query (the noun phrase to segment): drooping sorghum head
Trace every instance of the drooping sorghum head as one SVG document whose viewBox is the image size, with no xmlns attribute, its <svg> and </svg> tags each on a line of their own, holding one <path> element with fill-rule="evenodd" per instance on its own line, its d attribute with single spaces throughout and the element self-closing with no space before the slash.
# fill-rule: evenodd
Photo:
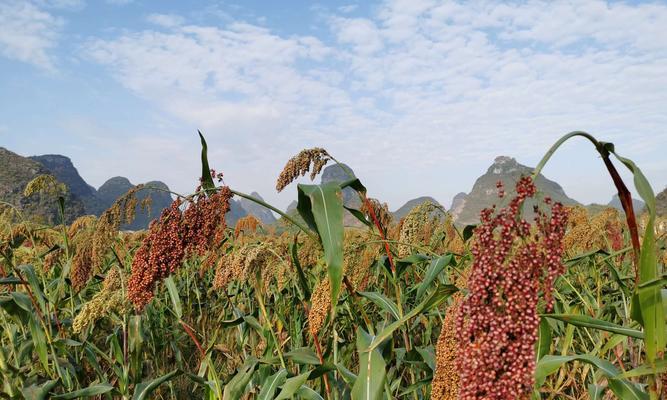
<svg viewBox="0 0 667 400">
<path fill-rule="evenodd" d="M 403 243 L 398 246 L 398 251 L 399 257 L 405 257 L 411 254 L 413 250 L 412 245 L 423 245 L 427 240 L 431 238 L 434 228 L 439 224 L 440 214 L 437 213 L 438 209 L 436 205 L 429 201 L 425 201 L 412 209 L 401 222 L 401 228 L 399 234 L 398 240 Z"/>
<path fill-rule="evenodd" d="M 462 295 L 456 292 L 452 298 L 452 304 L 447 308 L 446 313 L 436 347 L 436 367 L 432 381 L 431 400 L 457 400 L 459 391 L 460 380 L 457 365 L 458 353 L 460 345 L 456 330 L 456 320 L 462 299 Z"/>
<path fill-rule="evenodd" d="M 225 215 L 229 210 L 229 201 L 232 196 L 231 190 L 227 187 L 222 187 L 219 191 L 209 196 L 200 196 L 188 203 L 185 211 L 181 211 L 181 200 L 175 200 L 169 208 L 164 210 L 159 220 L 152 222 L 147 235 L 143 240 L 142 244 L 135 254 L 132 266 L 132 274 L 128 282 L 128 296 L 137 309 L 141 309 L 152 299 L 155 286 L 158 282 L 176 271 L 186 255 L 196 254 L 202 255 L 209 251 L 220 237 L 220 232 L 225 230 Z"/>
<path fill-rule="evenodd" d="M 461 349 L 458 359 L 458 368 L 460 375 L 460 400 L 483 399 L 526 399 L 532 390 L 535 362 L 534 345 L 536 341 L 539 322 L 538 307 L 540 292 L 544 293 L 547 309 L 551 307 L 551 289 L 554 279 L 563 269 L 561 261 L 563 237 L 567 223 L 567 213 L 560 203 L 553 204 L 548 198 L 544 203 L 551 208 L 549 213 L 537 209 L 535 225 L 530 224 L 521 218 L 521 207 L 526 199 L 534 196 L 536 188 L 530 178 L 524 176 L 516 184 L 516 197 L 511 200 L 508 206 L 495 212 L 493 208 L 482 210 L 480 224 L 475 230 L 475 240 L 472 248 L 473 262 L 468 282 L 469 293 L 462 303 L 457 319 L 457 334 L 461 341 Z"/>
<path fill-rule="evenodd" d="M 202 255 L 210 249 L 211 245 L 218 236 L 218 232 L 225 229 L 225 215 L 229 210 L 229 200 L 232 196 L 231 190 L 227 187 L 223 187 L 221 190 L 207 197 L 202 195 L 198 197 L 196 201 L 191 202 L 183 213 L 183 239 L 186 244 L 186 253 Z"/>
<path fill-rule="evenodd" d="M 235 226 L 234 230 L 234 234 L 237 238 L 241 233 L 254 233 L 259 225 L 261 227 L 261 222 L 253 215 L 249 214 L 249 215 L 243 217 L 238 220 Z"/>
<path fill-rule="evenodd" d="M 278 177 L 276 185 L 276 189 L 279 193 L 288 185 L 300 176 L 304 176 L 311 169 L 311 163 L 313 168 L 310 174 L 310 178 L 312 181 L 315 177 L 327 163 L 331 158 L 325 149 L 321 148 L 314 148 L 303 150 L 288 161 Z"/>
<path fill-rule="evenodd" d="M 620 218 L 619 211 L 613 208 L 607 208 L 591 216 L 585 208 L 581 206 L 576 206 L 569 209 L 570 217 L 568 225 L 568 230 L 564 238 L 564 248 L 570 255 L 574 255 L 589 251 L 601 249 L 612 251 L 619 251 L 623 246 L 623 225 Z"/>
<path fill-rule="evenodd" d="M 95 231 L 92 238 L 92 267 L 95 272 L 100 270 L 111 245 L 118 234 L 119 227 L 123 223 L 131 223 L 135 216 L 135 210 L 137 203 L 136 194 L 145 187 L 143 185 L 137 185 L 115 201 L 111 207 L 102 213 L 95 224 Z"/>
<path fill-rule="evenodd" d="M 387 203 L 382 203 L 378 200 L 373 198 L 368 198 L 362 205 L 360 211 L 366 216 L 367 220 L 373 222 L 373 214 L 377 219 L 380 225 L 385 231 L 391 224 L 393 217 L 388 207 Z"/>
<path fill-rule="evenodd" d="M 91 300 L 84 304 L 74 320 L 72 326 L 74 333 L 80 333 L 87 329 L 87 327 L 94 325 L 97 320 L 113 313 L 120 313 L 129 311 L 130 307 L 123 294 L 121 281 L 122 279 L 120 272 L 115 269 L 110 269 L 107 274 L 103 284 L 102 290 L 97 293 Z"/>
<path fill-rule="evenodd" d="M 325 323 L 331 308 L 330 280 L 325 278 L 320 280 L 314 289 L 311 298 L 311 304 L 308 314 L 309 333 L 314 337 L 317 337 Z"/>
<path fill-rule="evenodd" d="M 182 221 L 183 217 L 179 207 L 181 201 L 175 200 L 171 206 L 163 211 L 159 220 L 152 222 L 148 234 L 135 254 L 132 265 L 132 273 L 128 283 L 128 296 L 137 309 L 141 309 L 152 299 L 154 288 L 157 282 L 174 272 L 180 265 L 185 254 L 184 230 Z"/>
</svg>

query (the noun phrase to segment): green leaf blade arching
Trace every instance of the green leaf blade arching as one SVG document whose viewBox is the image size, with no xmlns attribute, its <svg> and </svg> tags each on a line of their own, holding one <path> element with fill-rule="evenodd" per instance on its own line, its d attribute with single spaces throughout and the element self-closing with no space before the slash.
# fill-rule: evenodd
<svg viewBox="0 0 667 400">
<path fill-rule="evenodd" d="M 390 313 L 395 320 L 399 320 L 400 318 L 398 308 L 396 304 L 388 298 L 380 293 L 376 292 L 359 292 L 359 295 L 366 298 L 370 300 L 380 307 L 383 311 Z"/>
<path fill-rule="evenodd" d="M 113 390 L 113 386 L 109 384 L 95 384 L 97 385 L 92 385 L 85 388 L 64 394 L 52 396 L 51 399 L 77 399 L 95 396 L 103 394 Z"/>
<path fill-rule="evenodd" d="M 623 163 L 633 174 L 634 184 L 637 192 L 645 203 L 648 214 L 648 220 L 644 231 L 639 262 L 639 285 L 645 284 L 661 277 L 657 256 L 655 236 L 656 203 L 654 191 L 642 171 L 632 160 L 619 156 L 612 147 L 611 151 L 617 159 Z M 644 342 L 647 356 L 649 362 L 654 362 L 659 355 L 664 353 L 667 340 L 665 312 L 662 302 L 660 286 L 648 286 L 637 289 L 638 304 L 641 310 L 641 319 L 643 323 L 645 336 Z"/>
<path fill-rule="evenodd" d="M 246 387 L 252 378 L 257 364 L 257 360 L 253 358 L 247 360 L 243 366 L 241 366 L 235 376 L 225 385 L 223 395 L 223 400 L 235 400 L 240 399 L 245 392 Z"/>
<path fill-rule="evenodd" d="M 281 369 L 281 370 L 267 378 L 263 384 L 260 392 L 258 396 L 258 400 L 270 400 L 274 399 L 274 395 L 279 386 L 283 385 L 286 380 L 287 376 L 287 372 L 285 369 Z"/>
<path fill-rule="evenodd" d="M 152 392 L 158 387 L 162 384 L 182 374 L 184 372 L 178 369 L 176 369 L 168 373 L 157 378 L 147 381 L 141 383 L 136 386 L 132 399 L 133 400 L 144 400 L 149 399 Z"/>
<path fill-rule="evenodd" d="M 178 290 L 172 276 L 170 276 L 165 279 L 165 284 L 168 290 L 168 293 L 174 309 L 174 312 L 179 320 L 183 317 L 182 306 L 179 295 Z"/>
<path fill-rule="evenodd" d="M 202 188 L 207 192 L 211 191 L 215 191 L 215 184 L 214 184 L 207 156 L 207 144 L 204 137 L 200 131 L 198 131 L 201 143 L 202 148 L 201 157 L 202 170 L 201 181 Z"/>
<path fill-rule="evenodd" d="M 577 326 L 591 328 L 623 335 L 635 338 L 642 339 L 644 338 L 644 333 L 634 329 L 628 328 L 609 322 L 593 318 L 587 315 L 571 314 L 546 314 L 542 316 L 544 317 L 558 320 Z"/>
<path fill-rule="evenodd" d="M 324 252 L 324 256 L 331 285 L 331 293 L 332 305 L 336 305 L 342 282 L 343 272 L 343 241 L 344 237 L 343 216 L 343 205 L 340 185 L 336 181 L 319 185 L 298 185 L 298 202 L 297 209 L 299 213 L 309 226 L 317 232 L 320 238 Z"/>
<path fill-rule="evenodd" d="M 446 254 L 441 257 L 431 262 L 423 280 L 419 285 L 416 296 L 419 301 L 431 284 L 444 269 L 452 262 L 453 258 L 452 254 Z"/>
<path fill-rule="evenodd" d="M 353 400 L 377 400 L 382 399 L 384 382 L 386 377 L 386 364 L 382 355 L 378 349 L 371 349 L 369 348 L 374 338 L 358 327 L 357 332 L 357 346 L 359 357 L 359 372 L 353 387 L 351 395 Z"/>
<path fill-rule="evenodd" d="M 619 399 L 628 399 L 645 400 L 649 399 L 649 395 L 640 389 L 631 382 L 621 377 L 620 372 L 615 366 L 608 361 L 589 355 L 579 355 L 563 356 L 547 355 L 538 361 L 535 372 L 535 377 L 536 387 L 541 387 L 548 376 L 556 372 L 565 364 L 572 361 L 579 361 L 587 363 L 598 369 L 608 380 L 609 387 Z"/>
<path fill-rule="evenodd" d="M 538 361 L 543 357 L 549 354 L 552 337 L 551 328 L 548 322 L 543 316 L 540 320 L 538 331 L 538 339 L 536 343 L 536 355 Z"/>
<path fill-rule="evenodd" d="M 311 372 L 307 372 L 300 375 L 287 379 L 284 384 L 281 391 L 275 400 L 281 400 L 288 399 L 292 398 L 307 380 L 310 373 Z"/>
</svg>

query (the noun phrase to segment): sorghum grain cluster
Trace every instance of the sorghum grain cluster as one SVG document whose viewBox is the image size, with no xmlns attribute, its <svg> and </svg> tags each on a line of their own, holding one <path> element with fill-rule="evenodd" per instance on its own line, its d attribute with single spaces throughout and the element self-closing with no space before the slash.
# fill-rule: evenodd
<svg viewBox="0 0 667 400">
<path fill-rule="evenodd" d="M 229 201 L 232 196 L 231 189 L 224 187 L 219 191 L 208 197 L 201 196 L 189 203 L 183 213 L 180 208 L 182 204 L 180 200 L 174 201 L 170 207 L 164 210 L 159 220 L 152 222 L 148 233 L 134 257 L 132 265 L 132 274 L 128 283 L 128 296 L 137 309 L 141 309 L 153 298 L 153 291 L 157 283 L 177 270 L 187 255 L 202 255 L 212 248 L 213 244 L 218 242 L 225 228 L 225 221 L 224 217 L 229 208 Z"/>
<path fill-rule="evenodd" d="M 528 397 L 532 389 L 535 364 L 534 345 L 536 341 L 539 322 L 538 307 L 540 292 L 544 293 L 547 310 L 551 307 L 550 291 L 555 277 L 564 270 L 561 262 L 563 237 L 567 224 L 567 213 L 562 205 L 546 200 L 550 214 L 536 210 L 536 224 L 533 226 L 521 218 L 521 209 L 525 199 L 535 196 L 536 188 L 531 179 L 525 176 L 516 183 L 516 194 L 507 207 L 495 212 L 495 207 L 481 211 L 481 224 L 475 230 L 475 241 L 472 248 L 473 262 L 468 283 L 469 293 L 462 303 L 457 319 L 457 335 L 461 340 L 461 351 L 458 358 L 458 370 L 460 374 L 460 400 L 485 399 L 523 399 Z"/>
<path fill-rule="evenodd" d="M 310 178 L 312 181 L 315 177 L 327 163 L 331 158 L 327 151 L 322 148 L 313 148 L 311 149 L 305 149 L 289 160 L 281 172 L 277 180 L 276 189 L 279 192 L 292 182 L 299 177 L 304 175 L 309 172 L 312 164 L 312 170 L 310 173 Z"/>
</svg>

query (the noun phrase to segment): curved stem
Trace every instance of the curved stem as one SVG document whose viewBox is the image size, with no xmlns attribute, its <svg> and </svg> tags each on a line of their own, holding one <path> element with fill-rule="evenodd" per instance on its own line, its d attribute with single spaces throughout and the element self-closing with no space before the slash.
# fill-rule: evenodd
<svg viewBox="0 0 667 400">
<path fill-rule="evenodd" d="M 251 201 L 275 212 L 297 227 L 305 233 L 312 238 L 317 238 L 316 235 L 303 225 L 285 213 L 267 203 L 252 196 L 235 190 L 230 190 L 233 194 Z"/>
<path fill-rule="evenodd" d="M 574 131 L 565 135 L 561 138 L 549 149 L 535 168 L 532 176 L 533 180 L 538 176 L 543 168 L 551 157 L 562 144 L 571 138 L 577 136 L 585 137 L 586 138 L 593 143 L 597 150 L 600 151 L 601 147 L 600 142 L 591 135 L 586 132 L 582 131 Z"/>
<path fill-rule="evenodd" d="M 531 177 L 534 181 L 545 165 L 558 148 L 566 141 L 575 136 L 580 136 L 589 140 L 595 147 L 598 152 L 601 156 L 605 165 L 616 188 L 626 217 L 626 221 L 630 232 L 634 253 L 635 281 L 635 287 L 639 281 L 639 265 L 641 253 L 637 224 L 632 202 L 632 196 L 610 159 L 610 151 L 613 152 L 613 146 L 609 143 L 600 142 L 591 135 L 582 131 L 574 131 L 565 135 L 556 142 L 547 152 L 535 168 Z"/>
</svg>

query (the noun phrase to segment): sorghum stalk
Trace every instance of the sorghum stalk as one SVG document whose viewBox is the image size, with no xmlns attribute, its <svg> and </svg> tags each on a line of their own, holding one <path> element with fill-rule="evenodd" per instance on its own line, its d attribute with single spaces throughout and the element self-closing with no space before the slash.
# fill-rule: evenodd
<svg viewBox="0 0 667 400">
<path fill-rule="evenodd" d="M 257 272 L 255 282 L 255 295 L 259 305 L 263 316 L 269 329 L 277 351 L 279 359 L 281 363 L 282 368 L 287 369 L 283 356 L 281 345 L 276 335 L 272 324 L 270 320 L 264 304 L 263 297 L 262 286 L 260 280 L 260 275 L 258 270 Z"/>
<path fill-rule="evenodd" d="M 573 137 L 580 136 L 586 138 L 593 144 L 600 155 L 617 189 L 623 210 L 624 210 L 628 227 L 630 231 L 631 240 L 634 252 L 635 282 L 635 287 L 639 282 L 639 262 L 641 250 L 638 231 L 631 194 L 621 177 L 609 158 L 610 153 L 606 145 L 609 143 L 600 142 L 591 135 L 582 131 L 574 131 L 567 134 L 557 141 L 546 153 L 535 168 L 531 178 L 536 179 L 546 164 L 560 146 L 566 141 Z"/>
<path fill-rule="evenodd" d="M 233 194 L 251 201 L 256 203 L 277 213 L 291 223 L 297 227 L 302 231 L 309 236 L 313 238 L 318 238 L 310 230 L 294 219 L 282 211 L 263 201 L 252 196 L 235 190 L 230 190 Z"/>
</svg>

